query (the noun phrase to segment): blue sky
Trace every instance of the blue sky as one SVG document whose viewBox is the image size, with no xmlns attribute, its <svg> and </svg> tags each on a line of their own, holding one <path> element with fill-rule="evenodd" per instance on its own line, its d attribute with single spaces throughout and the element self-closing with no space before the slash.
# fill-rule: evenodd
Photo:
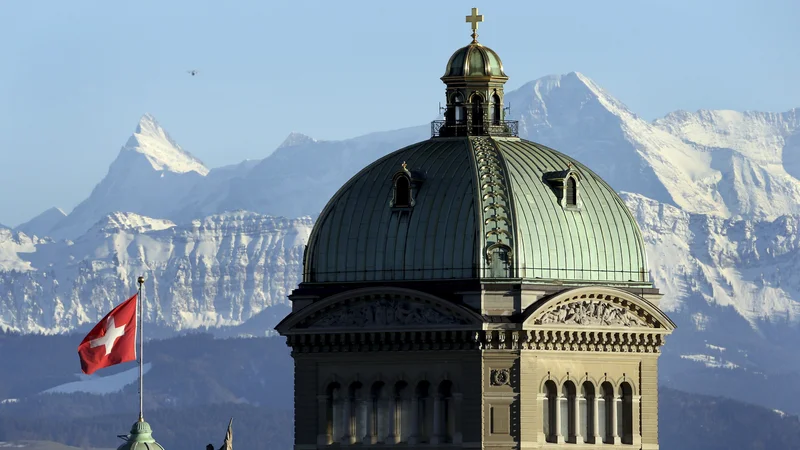
<svg viewBox="0 0 800 450">
<path fill-rule="evenodd" d="M 476 5 L 485 17 L 479 40 L 499 52 L 509 77 L 508 91 L 543 75 L 581 71 L 642 116 L 650 120 L 673 110 L 720 109 L 781 111 L 800 106 L 800 2 L 794 1 L 532 1 L 308 1 L 274 2 L 247 0 L 230 2 L 187 0 L 119 2 L 99 1 L 0 1 L 0 224 L 17 225 L 53 205 L 70 211 L 102 177 L 144 112 L 151 112 L 182 146 L 212 167 L 265 157 L 293 130 L 321 139 L 338 139 L 424 123 L 434 117 L 444 89 L 439 79 L 450 53 L 469 42 L 470 30 L 463 17 Z M 195 78 L 185 73 L 192 67 L 201 71 Z"/>
</svg>

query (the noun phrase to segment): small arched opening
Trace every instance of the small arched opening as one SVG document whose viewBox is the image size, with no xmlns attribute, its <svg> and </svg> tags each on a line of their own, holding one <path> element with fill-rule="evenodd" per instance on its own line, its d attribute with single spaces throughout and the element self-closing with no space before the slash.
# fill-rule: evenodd
<svg viewBox="0 0 800 450">
<path fill-rule="evenodd" d="M 394 401 L 392 419 L 391 424 L 392 428 L 391 433 L 394 443 L 408 442 L 410 435 L 410 431 L 409 415 L 410 406 L 409 385 L 404 381 L 400 381 L 395 384 L 393 395 Z"/>
<path fill-rule="evenodd" d="M 614 396 L 614 390 L 612 386 L 609 382 L 603 382 L 600 388 L 600 396 L 598 399 L 598 428 L 603 442 L 609 444 L 614 444 L 614 428 L 613 424 Z"/>
<path fill-rule="evenodd" d="M 401 174 L 395 178 L 394 195 L 394 207 L 406 208 L 411 206 L 411 187 L 409 178 L 405 175 Z"/>
<path fill-rule="evenodd" d="M 484 119 L 483 98 L 480 94 L 475 94 L 470 97 L 470 102 L 472 106 L 472 118 L 471 116 L 473 134 L 482 134 L 484 126 Z"/>
<path fill-rule="evenodd" d="M 455 405 L 452 390 L 453 386 L 451 381 L 447 380 L 441 382 L 438 389 L 439 415 L 434 419 L 438 419 L 437 424 L 434 429 L 434 433 L 439 439 L 439 443 L 453 443 L 455 434 Z M 436 407 L 433 415 L 436 415 Z"/>
<path fill-rule="evenodd" d="M 624 382 L 620 385 L 617 400 L 617 411 L 618 417 L 617 421 L 618 425 L 618 434 L 620 437 L 623 444 L 633 444 L 633 404 L 632 406 L 633 392 L 631 386 L 628 382 Z"/>
<path fill-rule="evenodd" d="M 370 412 L 368 420 L 368 432 L 370 439 L 364 443 L 386 443 L 389 435 L 390 405 L 391 406 L 390 398 L 388 394 L 388 389 L 382 381 L 373 383 L 370 394 L 370 404 L 369 406 Z"/>
<path fill-rule="evenodd" d="M 416 413 L 417 422 L 416 423 L 416 437 L 418 443 L 429 443 L 431 435 L 432 415 L 432 409 L 433 405 L 430 393 L 430 383 L 427 381 L 422 381 L 418 383 L 415 394 L 417 406 Z"/>
<path fill-rule="evenodd" d="M 496 126 L 500 126 L 502 119 L 502 108 L 501 101 L 499 96 L 496 92 L 492 97 L 492 124 Z"/>
<path fill-rule="evenodd" d="M 557 443 L 557 434 L 556 411 L 558 399 L 557 386 L 551 379 L 545 382 L 543 390 L 543 409 L 542 413 L 543 421 L 543 431 L 547 442 L 553 443 Z"/>
<path fill-rule="evenodd" d="M 456 93 L 453 97 L 452 102 L 453 112 L 454 125 L 463 124 L 466 122 L 466 113 L 464 105 L 464 96 L 460 93 Z"/>
<path fill-rule="evenodd" d="M 574 176 L 568 176 L 566 182 L 565 188 L 566 206 L 577 206 L 577 184 L 576 180 Z"/>
<path fill-rule="evenodd" d="M 576 389 L 575 384 L 571 381 L 566 381 L 562 387 L 561 394 L 559 400 L 559 404 L 561 419 L 561 435 L 564 436 L 566 442 L 577 443 L 576 437 L 577 433 L 576 420 L 577 416 L 576 411 Z"/>
<path fill-rule="evenodd" d="M 342 430 L 343 421 L 342 416 L 343 401 L 341 393 L 341 388 L 339 383 L 334 382 L 329 384 L 326 390 L 326 428 L 325 426 L 327 441 L 330 444 L 339 441 L 343 435 Z"/>
</svg>

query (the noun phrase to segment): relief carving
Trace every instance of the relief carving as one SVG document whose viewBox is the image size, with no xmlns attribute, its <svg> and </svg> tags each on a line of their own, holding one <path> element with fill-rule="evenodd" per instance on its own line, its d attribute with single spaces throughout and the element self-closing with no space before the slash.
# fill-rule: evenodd
<svg viewBox="0 0 800 450">
<path fill-rule="evenodd" d="M 307 328 L 350 327 L 363 327 L 376 328 L 390 326 L 439 325 L 462 325 L 470 323 L 467 319 L 453 315 L 447 314 L 421 302 L 383 297 L 379 298 L 361 299 L 334 308 L 334 309 L 322 312 L 320 317 L 309 324 Z"/>
<path fill-rule="evenodd" d="M 537 324 L 564 324 L 606 326 L 639 327 L 653 327 L 642 318 L 625 308 L 601 301 L 576 302 L 561 305 L 550 311 L 537 320 Z"/>
<path fill-rule="evenodd" d="M 510 378 L 510 373 L 509 369 L 493 369 L 491 371 L 490 382 L 492 386 L 500 386 L 509 384 Z"/>
</svg>

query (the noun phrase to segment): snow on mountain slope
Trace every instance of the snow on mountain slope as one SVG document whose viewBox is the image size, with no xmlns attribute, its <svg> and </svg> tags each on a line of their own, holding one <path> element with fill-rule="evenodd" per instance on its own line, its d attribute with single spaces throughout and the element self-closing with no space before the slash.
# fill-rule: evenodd
<svg viewBox="0 0 800 450">
<path fill-rule="evenodd" d="M 48 236 L 53 228 L 66 217 L 66 213 L 58 207 L 52 207 L 28 221 L 16 227 L 15 230 L 20 231 L 28 235 Z"/>
<path fill-rule="evenodd" d="M 711 167 L 722 175 L 717 187 L 724 201 L 736 215 L 773 218 L 787 213 L 800 214 L 800 131 L 800 116 L 797 109 L 782 113 L 773 113 L 700 110 L 694 113 L 678 111 L 654 122 L 655 126 L 676 136 L 711 156 Z"/>
<path fill-rule="evenodd" d="M 176 226 L 171 222 L 130 213 L 116 213 L 106 217 L 74 241 L 35 240 L 20 233 L 0 232 L 0 328 L 23 332 L 63 332 L 96 322 L 116 304 L 128 297 L 135 291 L 134 280 L 138 274 L 145 274 L 145 316 L 153 332 L 158 329 L 169 333 L 185 329 L 238 325 L 271 305 L 287 303 L 286 295 L 297 285 L 302 269 L 303 249 L 312 225 L 310 218 L 284 219 L 243 212 L 231 212 Z"/>
<path fill-rule="evenodd" d="M 512 118 L 520 120 L 520 136 L 549 146 L 574 157 L 590 167 L 617 190 L 636 192 L 665 203 L 673 204 L 694 212 L 728 215 L 728 209 L 714 189 L 719 176 L 710 166 L 709 156 L 638 117 L 625 106 L 584 75 L 574 72 L 566 75 L 548 76 L 528 83 L 516 90 L 506 94 L 506 102 L 512 105 Z"/>
<path fill-rule="evenodd" d="M 52 236 L 58 238 L 76 238 L 104 216 L 115 211 L 131 212 L 151 217 L 162 217 L 169 218 L 179 200 L 187 196 L 205 177 L 209 171 L 202 163 L 177 145 L 150 115 L 146 114 L 141 119 L 133 135 L 110 166 L 108 173 L 94 189 L 88 198 L 82 202 L 52 230 Z"/>
<path fill-rule="evenodd" d="M 126 144 L 122 149 L 143 154 L 156 171 L 166 171 L 177 173 L 197 172 L 201 175 L 206 175 L 209 171 L 200 160 L 182 149 L 166 132 L 150 114 L 144 114 L 135 131 Z"/>
<path fill-rule="evenodd" d="M 56 393 L 69 394 L 78 392 L 99 395 L 104 395 L 122 391 L 127 386 L 134 383 L 138 380 L 138 367 L 134 367 L 128 370 L 111 375 L 106 376 L 94 375 L 87 375 L 79 374 L 80 380 L 63 384 L 43 391 L 43 393 Z M 144 374 L 148 373 L 152 367 L 152 363 L 144 363 L 142 369 Z"/>
</svg>

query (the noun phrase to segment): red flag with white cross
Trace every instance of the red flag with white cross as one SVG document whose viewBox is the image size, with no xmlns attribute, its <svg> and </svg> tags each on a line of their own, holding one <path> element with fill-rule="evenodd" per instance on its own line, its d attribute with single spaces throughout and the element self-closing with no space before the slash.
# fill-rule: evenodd
<svg viewBox="0 0 800 450">
<path fill-rule="evenodd" d="M 100 369 L 125 362 L 136 360 L 137 306 L 137 293 L 117 306 L 102 319 L 86 336 L 78 347 L 78 353 L 80 358 L 82 370 L 85 374 L 91 374 Z"/>
</svg>

